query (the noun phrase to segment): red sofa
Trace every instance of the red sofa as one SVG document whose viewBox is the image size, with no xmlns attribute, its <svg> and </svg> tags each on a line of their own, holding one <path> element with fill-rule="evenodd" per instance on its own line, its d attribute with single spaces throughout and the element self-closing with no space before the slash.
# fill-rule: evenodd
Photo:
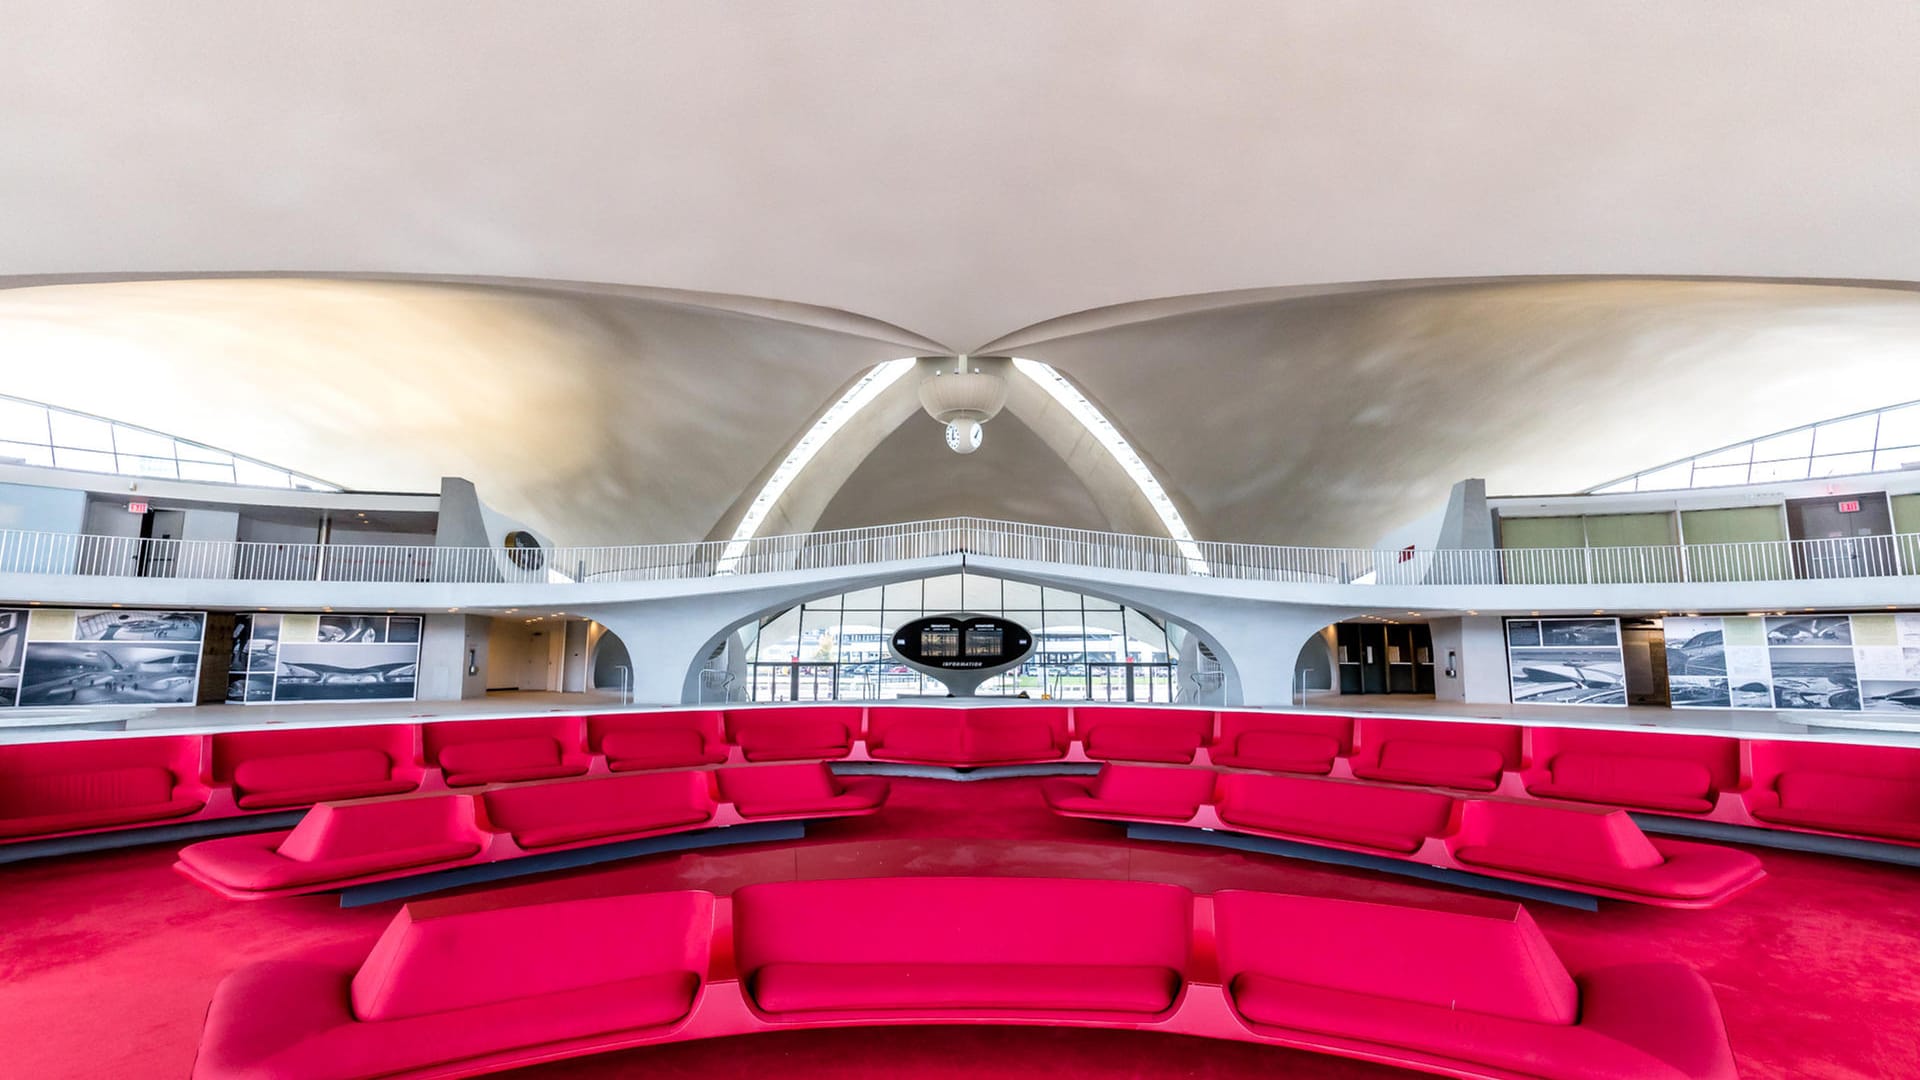
<svg viewBox="0 0 1920 1080">
<path fill-rule="evenodd" d="M 599 714 L 585 718 L 589 751 L 604 756 L 611 772 L 684 768 L 725 762 L 729 754 L 724 729 L 724 714 L 719 710 L 677 710 L 671 711 Z"/>
<path fill-rule="evenodd" d="M 1532 762 L 1524 777 L 1526 790 L 1537 797 L 1683 814 L 1705 814 L 1714 810 L 1720 793 L 1740 788 L 1740 745 L 1737 739 L 1641 732 L 1553 728 L 1531 728 Z"/>
<path fill-rule="evenodd" d="M 1208 769 L 1107 764 L 1094 778 L 1070 777 L 1049 778 L 1042 783 L 1042 795 L 1054 812 L 1067 816 L 1134 819 L 1185 823 L 1194 817 L 1202 804 L 1212 801 L 1217 775 Z"/>
<path fill-rule="evenodd" d="M 254 965 L 227 977 L 215 992 L 192 1076 L 202 1080 L 273 1077 L 277 1080 L 339 1080 L 349 1077 L 463 1076 L 592 1051 L 609 1040 L 668 1031 L 690 1014 L 707 980 L 715 900 L 701 891 L 590 898 L 514 908 L 475 909 L 456 899 L 406 905 L 371 949 L 322 951 Z"/>
<path fill-rule="evenodd" d="M 211 778 L 215 784 L 231 785 L 239 809 L 264 810 L 308 806 L 318 802 L 399 794 L 419 789 L 423 772 L 416 751 L 417 730 L 414 726 L 382 725 L 219 733 L 212 736 Z"/>
<path fill-rule="evenodd" d="M 1128 706 L 1080 706 L 1073 709 L 1074 728 L 1088 758 L 1096 760 L 1117 760 L 1183 764 L 1191 763 L 1212 734 L 1214 713 L 1206 710 Z"/>
<path fill-rule="evenodd" d="M 958 708 L 915 706 L 874 706 L 867 711 L 866 752 L 871 759 L 964 767 L 1053 761 L 1064 757 L 1070 747 L 1066 707 L 1014 706 L 995 708 Z"/>
<path fill-rule="evenodd" d="M 0 841 L 39 838 L 167 822 L 192 816 L 207 807 L 211 792 L 200 776 L 200 738 L 196 736 L 149 737 L 0 746 Z"/>
<path fill-rule="evenodd" d="M 1761 863 L 1752 853 L 1713 845 L 1646 836 L 1624 810 L 1591 810 L 1517 801 L 1462 800 L 1460 826 L 1447 841 L 1456 859 L 1470 869 L 1498 871 L 1559 886 L 1571 882 L 1586 889 L 1675 901 L 1722 902 L 1763 878 Z"/>
<path fill-rule="evenodd" d="M 1491 792 L 1499 788 L 1503 773 L 1521 768 L 1522 728 L 1505 725 L 1364 718 L 1358 721 L 1357 745 L 1351 761 L 1355 777 L 1384 782 L 1446 787 L 1472 791 Z"/>
<path fill-rule="evenodd" d="M 517 846 L 530 851 L 573 845 L 585 841 L 632 839 L 704 825 L 712 821 L 718 809 L 710 773 L 696 771 L 639 774 L 536 784 L 524 784 L 488 790 L 480 796 L 487 826 L 510 834 Z"/>
<path fill-rule="evenodd" d="M 488 845 L 489 833 L 476 822 L 473 797 L 453 793 L 315 806 L 292 830 L 221 838 L 188 845 L 179 852 L 178 870 L 228 896 L 271 896 L 333 888 L 389 876 L 395 871 L 422 872 L 480 860 Z"/>
<path fill-rule="evenodd" d="M 608 896 L 504 908 L 484 894 L 407 906 L 369 946 L 311 948 L 235 971 L 215 989 L 193 1073 L 196 1080 L 464 1077 L 660 1042 L 778 1030 L 881 1024 L 1071 1025 L 1196 1035 L 1310 1050 L 1453 1077 L 1510 1080 L 1736 1080 L 1712 989 L 1688 968 L 1662 963 L 1566 969 L 1522 908 L 1478 916 L 1313 897 L 1231 891 L 1200 898 L 1177 886 L 1133 881 L 1000 878 L 905 878 L 780 882 L 746 886 L 726 900 L 701 892 Z"/>
<path fill-rule="evenodd" d="M 461 787 L 562 778 L 583 775 L 589 770 L 590 759 L 583 745 L 583 722 L 580 717 L 556 716 L 508 719 L 429 723 L 422 726 L 425 761 L 442 769 L 448 787 Z"/>
<path fill-rule="evenodd" d="M 1777 741 L 1757 741 L 1751 744 L 1752 780 L 1744 795 L 1748 811 L 1759 821 L 1770 825 L 1920 844 L 1920 749 Z"/>
<path fill-rule="evenodd" d="M 1352 753 L 1353 723 L 1350 717 L 1291 713 L 1223 712 L 1219 714 L 1219 732 L 1209 753 L 1214 765 L 1277 772 L 1326 775 L 1332 771 L 1335 759 Z"/>
<path fill-rule="evenodd" d="M 814 759 L 837 759 L 849 756 L 861 730 L 862 710 L 860 706 L 806 705 L 785 707 L 725 710 L 725 721 L 729 741 L 740 748 L 745 759 L 751 762 Z"/>
<path fill-rule="evenodd" d="M 1447 832 L 1456 800 L 1446 794 L 1354 783 L 1345 781 L 1247 773 L 1221 775 L 1217 810 L 1220 820 L 1229 826 L 1309 841 L 1327 841 L 1379 851 L 1410 854 L 1420 849 L 1428 838 Z"/>
<path fill-rule="evenodd" d="M 1191 894 L 1178 886 L 1136 882 L 1010 878 L 893 878 L 765 883 L 744 887 L 733 895 L 734 955 L 748 998 L 759 1013 L 778 1020 L 899 1014 L 921 1019 L 1036 1013 L 1063 1020 L 1078 1014 L 1157 1016 L 1170 1011 L 1182 988 L 1191 945 Z M 849 913 L 857 913 L 857 933 L 821 933 L 823 927 L 848 924 Z"/>
<path fill-rule="evenodd" d="M 887 781 L 875 778 L 837 778 L 824 763 L 729 768 L 717 772 L 721 797 L 732 805 L 741 817 L 748 820 L 772 820 L 804 818 L 814 816 L 850 816 L 872 813 L 882 805 L 888 792 Z"/>
<path fill-rule="evenodd" d="M 1320 1036 L 1328 1049 L 1362 1055 L 1369 1047 L 1394 1046 L 1452 1065 L 1445 1075 L 1551 1077 L 1560 1080 L 1673 1080 L 1737 1076 L 1712 988 L 1695 971 L 1675 964 L 1618 964 L 1569 973 L 1524 908 L 1493 918 L 1337 899 L 1225 890 L 1213 897 L 1220 973 L 1236 1015 L 1260 1036 Z"/>
</svg>

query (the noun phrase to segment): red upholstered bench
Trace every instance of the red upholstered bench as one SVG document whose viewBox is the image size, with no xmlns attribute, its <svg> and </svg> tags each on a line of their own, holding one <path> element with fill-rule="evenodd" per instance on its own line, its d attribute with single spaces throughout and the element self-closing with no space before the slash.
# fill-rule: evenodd
<svg viewBox="0 0 1920 1080">
<path fill-rule="evenodd" d="M 733 894 L 734 949 L 742 981 L 755 1008 L 775 1020 L 900 1015 L 929 1018 L 1030 1013 L 1061 1017 L 1165 1014 L 1176 1004 L 1190 960 L 1192 895 L 1178 886 L 1125 881 L 994 878 L 897 878 L 783 882 L 746 886 Z"/>
<path fill-rule="evenodd" d="M 1095 778 L 1060 777 L 1043 780 L 1042 791 L 1047 804 L 1060 815 L 1183 822 L 1193 819 L 1201 804 L 1212 800 L 1216 774 L 1207 769 L 1106 764 Z"/>
<path fill-rule="evenodd" d="M 410 726 L 381 725 L 218 733 L 212 737 L 212 777 L 215 783 L 231 784 L 238 806 L 244 810 L 284 809 L 320 802 L 398 794 L 418 789 L 422 773 L 415 756 L 416 729 Z"/>
<path fill-rule="evenodd" d="M 867 750 L 873 759 L 965 767 L 1052 761 L 1065 756 L 1069 743 L 1066 707 L 1016 706 L 971 709 L 930 706 L 875 706 L 868 711 Z"/>
<path fill-rule="evenodd" d="M 421 730 L 426 760 L 441 767 L 450 788 L 560 778 L 584 775 L 591 761 L 583 746 L 584 722 L 580 717 L 557 716 L 425 724 Z"/>
<path fill-rule="evenodd" d="M 1074 726 L 1088 757 L 1098 760 L 1117 760 L 1189 764 L 1212 732 L 1213 714 L 1204 710 L 1115 706 L 1083 706 L 1073 710 Z"/>
<path fill-rule="evenodd" d="M 741 748 L 746 761 L 760 761 L 836 759 L 847 757 L 861 725 L 861 708 L 846 706 L 790 706 L 774 708 L 727 710 L 725 715 L 730 741 Z"/>
<path fill-rule="evenodd" d="M 1385 782 L 1447 787 L 1487 793 L 1498 788 L 1504 771 L 1520 768 L 1521 729 L 1504 725 L 1418 721 L 1368 718 L 1358 721 L 1358 745 L 1351 764 L 1355 777 Z"/>
<path fill-rule="evenodd" d="M 189 845 L 179 852 L 179 868 L 225 895 L 255 897 L 298 891 L 322 883 L 330 887 L 351 884 L 396 870 L 459 864 L 482 853 L 489 835 L 475 824 L 473 799 L 468 796 L 446 794 L 353 803 L 314 806 L 293 830 L 222 838 Z"/>
<path fill-rule="evenodd" d="M 1569 973 L 1523 907 L 1496 918 L 1316 897 L 1229 891 L 1213 897 L 1220 973 L 1235 1012 L 1258 1035 L 1317 1034 L 1320 1046 L 1362 1057 L 1368 1047 L 1396 1047 L 1430 1056 L 1428 1065 L 1448 1065 L 1447 1076 L 1551 1077 L 1563 1080 L 1735 1080 L 1735 1068 L 1713 991 L 1693 970 L 1670 964 L 1619 965 Z"/>
<path fill-rule="evenodd" d="M 1349 717 L 1280 713 L 1221 712 L 1220 733 L 1212 747 L 1211 762 L 1229 767 L 1326 776 L 1331 771 L 1336 758 L 1351 752 L 1353 722 Z"/>
<path fill-rule="evenodd" d="M 1738 740 L 1726 738 L 1580 729 L 1536 728 L 1532 731 L 1534 767 L 1525 776 L 1526 791 L 1541 798 L 1579 801 L 1670 813 L 1703 814 L 1714 811 L 1720 791 L 1737 789 L 1740 781 L 1740 750 Z"/>
<path fill-rule="evenodd" d="M 1770 824 L 1908 843 L 1920 843 L 1920 749 L 1813 743 L 1757 742 L 1752 744 L 1753 782 L 1745 797 L 1753 817 Z"/>
<path fill-rule="evenodd" d="M 496 830 L 508 832 L 522 849 L 541 849 L 621 837 L 635 838 L 679 830 L 712 820 L 717 807 L 712 794 L 712 781 L 705 772 L 667 772 L 525 785 L 489 790 L 481 796 L 487 822 Z"/>
<path fill-rule="evenodd" d="M 590 751 L 603 754 L 612 772 L 681 768 L 725 762 L 728 751 L 724 734 L 722 713 L 718 710 L 683 710 L 648 713 L 599 714 L 586 718 Z"/>
<path fill-rule="evenodd" d="M 875 812 L 885 801 L 889 784 L 877 778 L 852 778 L 844 780 L 834 776 L 825 763 L 725 768 L 716 772 L 722 800 L 732 803 L 741 817 L 754 820 L 805 818 L 811 816 L 852 816 Z"/>
<path fill-rule="evenodd" d="M 193 735 L 44 744 L 23 744 L 0 747 L 0 840 L 10 841 L 172 820 L 195 814 L 207 807 L 209 790 L 199 779 L 199 739 Z"/>
<path fill-rule="evenodd" d="M 1746 851 L 1646 836 L 1623 809 L 1601 811 L 1517 801 L 1467 800 L 1462 803 L 1460 828 L 1448 844 L 1460 863 L 1591 891 L 1600 890 L 1702 905 L 1720 902 L 1765 877 L 1760 860 Z"/>
<path fill-rule="evenodd" d="M 1217 812 L 1222 821 L 1236 828 L 1275 836 L 1302 838 L 1405 854 L 1417 851 L 1428 837 L 1440 835 L 1448 829 L 1455 800 L 1449 795 L 1325 779 L 1229 772 L 1220 776 Z"/>
<path fill-rule="evenodd" d="M 540 1060 L 572 1056 L 613 1040 L 668 1033 L 690 1013 L 707 978 L 714 902 L 710 894 L 692 891 L 583 899 L 514 908 L 476 910 L 454 900 L 407 905 L 367 955 L 363 947 L 256 964 L 227 977 L 214 993 L 193 1074 L 197 1080 L 235 1080 L 272 1076 L 280 1080 L 339 1080 L 344 1077 L 473 1075 Z"/>
</svg>

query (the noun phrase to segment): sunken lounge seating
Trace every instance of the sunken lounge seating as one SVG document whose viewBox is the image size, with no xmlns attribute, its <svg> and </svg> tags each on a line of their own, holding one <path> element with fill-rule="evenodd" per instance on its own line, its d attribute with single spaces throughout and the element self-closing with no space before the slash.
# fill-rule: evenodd
<svg viewBox="0 0 1920 1080">
<path fill-rule="evenodd" d="M 883 805 L 889 785 L 878 779 L 836 780 L 822 763 L 643 773 L 508 785 L 474 793 L 451 792 L 315 806 L 293 830 L 209 839 L 181 849 L 175 869 L 225 897 L 246 900 L 331 890 L 480 863 L 505 862 L 530 856 L 748 822 L 856 816 L 874 813 Z M 732 805 L 722 806 L 714 797 L 716 782 Z"/>
<path fill-rule="evenodd" d="M 872 813 L 884 803 L 888 789 L 887 781 L 875 778 L 837 778 L 824 763 L 728 768 L 716 773 L 722 798 L 733 805 L 740 817 L 749 820 L 775 820 L 825 816 L 851 816 Z"/>
<path fill-rule="evenodd" d="M 1212 800 L 1217 775 L 1208 769 L 1108 764 L 1093 778 L 1071 777 L 1050 778 L 1042 783 L 1042 795 L 1054 812 L 1067 816 L 1138 819 L 1153 821 L 1185 822 L 1193 818 L 1201 805 Z"/>
<path fill-rule="evenodd" d="M 729 741 L 741 748 L 745 760 L 752 762 L 817 759 L 840 759 L 849 755 L 862 726 L 862 709 L 857 706 L 826 706 L 822 705 L 726 710 L 725 717 Z"/>
<path fill-rule="evenodd" d="M 602 897 L 487 911 L 453 899 L 407 905 L 371 949 L 319 953 L 254 964 L 225 979 L 215 993 L 192 1075 L 200 1080 L 273 1077 L 279 1080 L 343 1080 L 347 1078 L 475 1075 L 541 1060 L 570 1057 L 672 1031 L 691 1012 L 707 981 L 715 899 L 702 891 Z"/>
<path fill-rule="evenodd" d="M 707 824 L 717 812 L 711 776 L 707 772 L 687 771 L 642 774 L 572 781 L 517 785 L 489 790 L 479 796 L 490 827 L 510 834 L 519 847 L 531 851 L 612 838 L 637 838 Z"/>
<path fill-rule="evenodd" d="M 177 820 L 199 813 L 209 804 L 209 789 L 199 778 L 199 738 L 191 736 L 158 737 L 10 745 L 0 747 L 0 840 L 47 837 Z"/>
<path fill-rule="evenodd" d="M 1388 1045 L 1421 1056 L 1423 1067 L 1454 1076 L 1551 1077 L 1561 1080 L 1674 1080 L 1687 1077 L 1732 1080 L 1737 1074 L 1711 986 L 1690 968 L 1657 963 L 1602 966 L 1569 973 L 1524 907 L 1495 918 L 1335 899 L 1228 890 L 1214 896 L 1220 971 L 1235 1013 L 1257 1035 L 1315 1034 L 1332 1053 L 1356 1053 Z"/>
<path fill-rule="evenodd" d="M 1332 771 L 1335 759 L 1352 753 L 1353 723 L 1350 717 L 1284 713 L 1246 712 L 1221 712 L 1220 731 L 1209 754 L 1213 764 L 1229 767 L 1325 776 Z"/>
<path fill-rule="evenodd" d="M 1910 844 L 1920 843 L 1920 749 L 1799 742 L 1755 742 L 1751 744 L 1753 779 L 1744 796 L 1752 817 L 1770 825 L 1842 834 L 1851 834 Z"/>
<path fill-rule="evenodd" d="M 1212 733 L 1213 714 L 1203 709 L 1084 706 L 1074 708 L 1075 733 L 1082 742 L 1086 756 L 1092 759 L 1190 764 Z"/>
<path fill-rule="evenodd" d="M 1069 748 L 1068 712 L 1065 707 L 944 708 L 877 706 L 869 708 L 866 747 L 872 759 L 964 767 L 1055 761 L 1065 756 Z"/>
<path fill-rule="evenodd" d="M 718 710 L 680 710 L 638 713 L 598 714 L 586 718 L 589 750 L 604 756 L 611 772 L 683 768 L 723 763 L 728 757 L 723 714 Z"/>
<path fill-rule="evenodd" d="M 1623 810 L 1579 810 L 1519 801 L 1462 800 L 1460 826 L 1448 842 L 1456 859 L 1470 869 L 1499 871 L 1557 885 L 1567 884 L 1666 900 L 1720 902 L 1758 881 L 1762 875 L 1757 858 L 1749 853 L 1715 845 L 1647 837 Z"/>
<path fill-rule="evenodd" d="M 1714 811 L 1719 793 L 1740 787 L 1740 747 L 1737 740 L 1717 737 L 1537 727 L 1531 731 L 1533 764 L 1524 777 L 1526 790 L 1539 798 L 1576 801 L 1677 814 L 1705 814 Z"/>
<path fill-rule="evenodd" d="M 1520 768 L 1522 733 L 1521 728 L 1495 724 L 1361 719 L 1357 746 L 1351 761 L 1355 777 L 1384 782 L 1444 787 L 1488 793 L 1499 788 L 1503 772 Z"/>
<path fill-rule="evenodd" d="M 1314 897 L 1233 891 L 1201 898 L 1178 886 L 1136 881 L 936 877 L 775 882 L 744 887 L 727 900 L 697 891 L 599 897 L 495 908 L 481 895 L 406 906 L 370 948 L 321 947 L 243 968 L 220 983 L 209 1008 L 193 1075 L 198 1080 L 467 1076 L 647 1044 L 766 1031 L 866 1024 L 1031 1024 L 1140 1029 L 1287 1046 L 1457 1077 L 1518 1080 L 1735 1080 L 1734 1065 L 1712 989 L 1687 967 L 1655 963 L 1566 969 L 1522 908 L 1472 915 Z"/>
<path fill-rule="evenodd" d="M 1385 852 L 1408 854 L 1418 851 L 1429 837 L 1447 833 L 1456 800 L 1443 793 L 1384 787 L 1334 780 L 1252 774 L 1221 775 L 1217 810 L 1220 820 L 1229 826 L 1313 841 L 1328 841 Z"/>
<path fill-rule="evenodd" d="M 231 784 L 238 807 L 243 810 L 287 809 L 326 801 L 400 794 L 418 789 L 423 771 L 415 760 L 415 728 L 389 725 L 223 733 L 212 736 L 212 775 L 216 783 Z"/>
<path fill-rule="evenodd" d="M 1058 779 L 1043 785 L 1043 796 L 1057 814 L 1095 819 L 1178 824 L 1320 846 L 1658 906 L 1696 908 L 1721 904 L 1764 878 L 1761 862 L 1751 853 L 1712 845 L 1647 837 L 1624 811 L 1498 798 L 1476 798 L 1346 780 L 1240 772 L 1218 773 L 1215 795 L 1212 770 L 1108 765 L 1096 780 Z"/>
<path fill-rule="evenodd" d="M 221 838 L 190 845 L 180 850 L 178 867 L 187 875 L 229 896 L 250 898 L 331 888 L 373 879 L 398 871 L 438 869 L 474 860 L 486 849 L 490 835 L 475 822 L 474 800 L 468 795 L 441 794 L 315 806 L 292 830 Z"/>
<path fill-rule="evenodd" d="M 589 770 L 590 759 L 582 746 L 581 718 L 560 716 L 499 720 L 486 720 L 427 724 L 422 727 L 426 760 L 442 769 L 447 787 L 461 787 L 562 778 L 583 775 Z"/>
</svg>

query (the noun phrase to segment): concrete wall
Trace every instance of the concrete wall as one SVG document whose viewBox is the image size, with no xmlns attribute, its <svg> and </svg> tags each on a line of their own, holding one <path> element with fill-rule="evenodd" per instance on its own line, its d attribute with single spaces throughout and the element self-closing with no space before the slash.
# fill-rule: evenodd
<svg viewBox="0 0 1920 1080">
<path fill-rule="evenodd" d="M 426 615 L 423 630 L 417 698 L 424 701 L 466 700 L 485 696 L 489 656 L 489 630 L 493 620 L 486 617 L 447 613 Z"/>
<path fill-rule="evenodd" d="M 1510 701 L 1510 688 L 1502 618 L 1489 616 L 1465 616 L 1429 619 L 1434 649 L 1436 700 L 1471 703 L 1506 703 Z M 1450 666 L 1455 673 L 1447 675 Z"/>
</svg>

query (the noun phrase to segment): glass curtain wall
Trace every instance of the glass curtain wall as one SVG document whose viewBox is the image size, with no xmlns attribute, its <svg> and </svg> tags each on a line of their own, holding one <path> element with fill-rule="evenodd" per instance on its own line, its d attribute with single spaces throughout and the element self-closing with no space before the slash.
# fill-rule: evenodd
<svg viewBox="0 0 1920 1080">
<path fill-rule="evenodd" d="M 743 629 L 750 674 L 748 696 L 755 701 L 884 700 L 921 695 L 944 696 L 945 686 L 897 662 L 889 649 L 892 633 L 902 624 L 924 616 L 958 612 L 1008 617 L 1036 632 L 1036 649 L 1021 667 L 984 683 L 980 694 L 1072 701 L 1171 702 L 1174 693 L 1177 652 L 1170 647 L 1165 625 L 1138 610 L 1083 594 L 960 572 L 812 600 Z"/>
</svg>

